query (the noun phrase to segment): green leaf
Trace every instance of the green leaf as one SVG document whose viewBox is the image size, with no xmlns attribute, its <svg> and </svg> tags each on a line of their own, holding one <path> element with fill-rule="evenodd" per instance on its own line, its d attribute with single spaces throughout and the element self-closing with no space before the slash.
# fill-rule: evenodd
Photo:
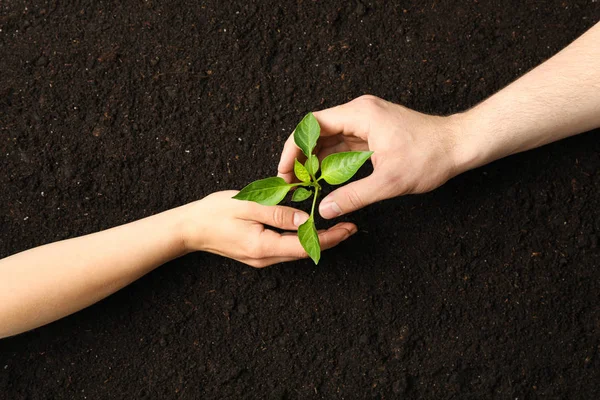
<svg viewBox="0 0 600 400">
<path fill-rule="evenodd" d="M 312 175 L 315 176 L 319 169 L 319 161 L 316 155 L 311 155 L 307 160 L 305 163 L 305 167 L 308 172 Z"/>
<path fill-rule="evenodd" d="M 312 195 L 312 191 L 299 187 L 293 193 L 292 197 L 292 201 L 297 202 L 303 201 L 307 199 Z"/>
<path fill-rule="evenodd" d="M 296 159 L 295 158 L 294 167 L 294 172 L 296 176 L 300 181 L 305 182 L 310 182 L 311 178 L 311 177 L 309 173 L 305 167 Z"/>
<path fill-rule="evenodd" d="M 321 165 L 322 171 L 321 177 L 328 183 L 334 185 L 338 185 L 347 181 L 351 178 L 373 153 L 372 151 L 367 151 L 365 152 L 345 152 L 335 153 L 328 156 L 323 160 Z"/>
<path fill-rule="evenodd" d="M 315 227 L 314 220 L 311 216 L 305 223 L 299 226 L 298 231 L 298 235 L 300 242 L 303 247 L 315 264 L 319 263 L 321 250 L 317 231 Z"/>
<path fill-rule="evenodd" d="M 253 201 L 263 205 L 275 205 L 281 202 L 292 186 L 286 183 L 284 179 L 279 177 L 272 177 L 255 181 L 246 186 L 237 194 L 233 198 L 235 199 Z"/>
<path fill-rule="evenodd" d="M 294 139 L 295 143 L 303 152 L 308 157 L 310 157 L 320 135 L 320 125 L 312 113 L 308 113 L 297 126 L 294 132 Z"/>
</svg>

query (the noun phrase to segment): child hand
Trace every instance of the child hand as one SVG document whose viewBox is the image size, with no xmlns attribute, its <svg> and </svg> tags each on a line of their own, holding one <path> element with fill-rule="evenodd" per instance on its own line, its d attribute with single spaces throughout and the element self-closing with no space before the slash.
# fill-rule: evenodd
<svg viewBox="0 0 600 400">
<path fill-rule="evenodd" d="M 254 267 L 260 268 L 278 263 L 296 260 L 309 257 L 301 245 L 295 232 L 278 233 L 266 226 L 289 230 L 297 230 L 298 226 L 308 219 L 308 214 L 290 207 L 280 206 L 264 206 L 253 202 L 231 199 L 238 191 L 223 191 L 214 193 L 201 200 L 184 206 L 183 238 L 187 252 L 198 251 L 206 251 L 234 259 Z M 357 226 L 344 221 L 326 230 L 319 231 L 319 238 L 322 250 L 335 246 L 356 232 Z"/>
</svg>

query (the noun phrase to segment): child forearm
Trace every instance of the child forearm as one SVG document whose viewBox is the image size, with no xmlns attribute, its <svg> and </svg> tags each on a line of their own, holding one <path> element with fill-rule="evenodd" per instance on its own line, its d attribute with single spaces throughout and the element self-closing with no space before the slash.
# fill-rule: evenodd
<svg viewBox="0 0 600 400">
<path fill-rule="evenodd" d="M 281 234 L 266 228 L 265 225 L 287 230 L 297 230 L 296 218 L 302 211 L 282 206 L 265 206 L 251 202 L 232 199 L 236 191 L 224 191 L 209 195 L 203 199 L 144 219 L 101 232 L 43 246 L 0 260 L 0 338 L 23 332 L 46 324 L 82 309 L 112 294 L 165 262 L 193 251 L 206 251 L 225 256 L 258 267 L 304 258 L 308 256 L 295 236 Z M 341 223 L 318 233 L 322 249 L 333 247 L 357 231 L 356 225 L 349 223 Z"/>
<path fill-rule="evenodd" d="M 26 251 L 0 260 L 0 338 L 35 328 L 80 310 L 108 296 L 164 263 L 185 253 L 185 248 L 181 234 L 181 207 L 118 227 L 85 236 L 53 243 Z"/>
</svg>

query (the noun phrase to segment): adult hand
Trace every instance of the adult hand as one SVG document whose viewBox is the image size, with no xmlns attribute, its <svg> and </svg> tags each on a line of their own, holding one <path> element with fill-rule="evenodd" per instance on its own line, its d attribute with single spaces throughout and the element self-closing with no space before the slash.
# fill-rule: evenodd
<svg viewBox="0 0 600 400">
<path fill-rule="evenodd" d="M 333 153 L 348 151 L 375 151 L 371 158 L 375 170 L 370 176 L 342 187 L 329 194 L 320 204 L 319 211 L 324 218 L 333 218 L 356 210 L 378 201 L 405 194 L 426 192 L 435 189 L 460 172 L 456 164 L 454 154 L 456 131 L 458 125 L 452 117 L 440 117 L 423 114 L 373 96 L 366 95 L 342 105 L 314 113 L 321 126 L 321 136 L 317 144 L 316 153 L 320 160 Z M 293 168 L 295 158 L 301 159 L 302 153 L 294 143 L 292 133 L 285 144 L 278 169 L 280 174 L 288 183 L 294 179 Z"/>
<path fill-rule="evenodd" d="M 254 202 L 232 199 L 236 191 L 215 192 L 199 201 L 185 205 L 184 239 L 186 251 L 206 251 L 234 259 L 254 267 L 260 268 L 274 264 L 308 257 L 301 245 L 295 232 L 279 233 L 265 227 L 269 226 L 286 230 L 295 230 L 308 219 L 308 213 L 285 206 L 264 206 Z M 323 250 L 334 247 L 357 231 L 356 225 L 347 222 L 338 224 L 326 230 L 319 231 L 320 246 Z"/>
</svg>

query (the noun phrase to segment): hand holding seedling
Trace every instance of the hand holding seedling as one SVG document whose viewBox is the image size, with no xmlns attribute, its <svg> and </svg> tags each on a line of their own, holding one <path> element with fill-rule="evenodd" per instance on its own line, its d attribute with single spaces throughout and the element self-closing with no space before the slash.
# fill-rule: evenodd
<svg viewBox="0 0 600 400">
<path fill-rule="evenodd" d="M 456 174 L 453 149 L 454 127 L 452 118 L 448 118 L 426 115 L 386 101 L 373 96 L 363 96 L 348 103 L 336 107 L 313 113 L 321 127 L 320 137 L 315 146 L 315 152 L 318 159 L 326 159 L 333 153 L 353 151 L 374 151 L 372 158 L 374 172 L 367 177 L 344 186 L 330 193 L 320 204 L 319 210 L 321 215 L 327 219 L 351 212 L 378 201 L 404 194 L 426 192 L 439 186 Z M 295 133 L 290 136 L 285 144 L 281 157 L 278 176 L 289 183 L 294 182 L 295 160 L 304 151 L 295 144 Z"/>
<path fill-rule="evenodd" d="M 284 206 L 268 207 L 252 202 L 240 202 L 231 198 L 237 191 L 222 191 L 210 195 L 200 200 L 133 222 L 103 231 L 34 248 L 0 260 L 0 339 L 43 325 L 77 311 L 102 299 L 170 260 L 195 251 L 206 251 L 234 259 L 255 267 L 263 267 L 273 264 L 305 258 L 306 254 L 295 235 L 278 233 L 265 227 L 267 225 L 288 230 L 294 229 L 308 218 L 307 213 Z M 333 247 L 357 231 L 354 224 L 345 222 L 318 233 L 322 248 Z"/>
<path fill-rule="evenodd" d="M 288 183 L 280 177 L 272 177 L 253 182 L 240 191 L 234 198 L 240 200 L 248 200 L 264 205 L 275 205 L 282 201 L 291 188 L 297 187 L 292 196 L 292 201 L 301 202 L 313 196 L 311 211 L 308 220 L 298 227 L 298 237 L 302 246 L 314 262 L 318 264 L 320 257 L 321 247 L 314 221 L 314 210 L 321 186 L 319 181 L 323 180 L 331 185 L 339 185 L 349 180 L 372 154 L 372 151 L 356 151 L 331 154 L 323 159 L 319 166 L 319 159 L 313 152 L 320 135 L 320 126 L 313 114 L 309 112 L 297 126 L 293 134 L 294 141 L 306 158 L 304 165 L 294 158 L 293 170 L 296 177 L 300 182 L 296 183 Z M 316 177 L 319 167 L 321 169 L 320 178 Z"/>
<path fill-rule="evenodd" d="M 269 226 L 285 230 L 295 230 L 309 219 L 309 215 L 302 211 L 287 206 L 267 206 L 253 202 L 241 202 L 231 198 L 239 192 L 233 191 L 223 191 L 212 194 L 197 202 L 188 205 L 189 220 L 184 230 L 188 251 L 206 251 L 228 257 L 258 268 L 266 267 L 273 264 L 297 260 L 306 257 L 306 253 L 294 233 L 279 233 L 265 227 Z M 344 221 L 318 233 L 318 240 L 324 249 L 334 247 L 357 231 L 356 225 Z"/>
<path fill-rule="evenodd" d="M 329 194 L 320 204 L 319 211 L 324 218 L 331 218 L 351 212 L 378 201 L 406 194 L 422 193 L 435 189 L 456 175 L 509 155 L 528 150 L 583 132 L 590 131 L 600 126 L 600 67 L 600 22 L 573 43 L 553 57 L 478 105 L 464 112 L 445 117 L 426 115 L 372 96 L 362 96 L 345 104 L 314 113 L 321 126 L 321 136 L 315 147 L 316 156 L 321 159 L 334 152 L 374 150 L 372 159 L 374 171 L 370 176 L 342 187 Z M 279 166 L 279 176 L 289 183 L 293 182 L 295 159 L 302 154 L 291 135 L 285 144 Z"/>
</svg>

